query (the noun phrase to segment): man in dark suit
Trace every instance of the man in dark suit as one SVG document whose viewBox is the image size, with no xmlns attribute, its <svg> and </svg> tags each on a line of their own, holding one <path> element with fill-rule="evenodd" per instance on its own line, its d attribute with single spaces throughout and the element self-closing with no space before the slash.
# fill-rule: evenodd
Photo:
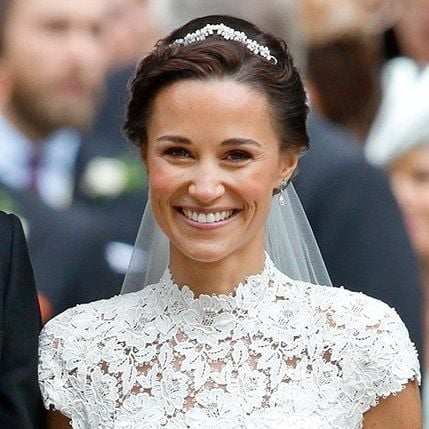
<svg viewBox="0 0 429 429">
<path fill-rule="evenodd" d="M 40 327 L 40 316 L 32 269 L 21 224 L 17 217 L 0 212 L 0 427 L 22 429 L 43 428 L 43 413 L 37 375 L 38 335 Z"/>
</svg>

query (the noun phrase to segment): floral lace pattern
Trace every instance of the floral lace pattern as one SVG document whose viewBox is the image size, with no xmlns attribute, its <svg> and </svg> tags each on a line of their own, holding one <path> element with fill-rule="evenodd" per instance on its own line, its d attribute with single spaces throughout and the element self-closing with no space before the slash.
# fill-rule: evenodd
<svg viewBox="0 0 429 429">
<path fill-rule="evenodd" d="M 247 278 L 245 283 L 239 284 L 234 295 L 195 297 L 189 288 L 175 286 L 168 269 L 158 284 L 149 286 L 142 291 L 75 307 L 61 314 L 47 324 L 40 337 L 40 384 L 46 408 L 52 406 L 71 419 L 73 428 L 292 428 L 297 429 L 362 428 L 364 411 L 376 405 L 379 399 L 402 390 L 409 380 L 420 378 L 416 351 L 403 324 L 393 309 L 375 299 L 339 288 L 325 287 L 294 281 L 278 271 L 268 257 L 263 272 Z"/>
</svg>

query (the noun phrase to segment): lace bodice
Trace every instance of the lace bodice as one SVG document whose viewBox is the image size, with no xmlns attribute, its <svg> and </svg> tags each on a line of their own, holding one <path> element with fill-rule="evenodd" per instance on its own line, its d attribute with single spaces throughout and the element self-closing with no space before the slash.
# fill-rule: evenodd
<svg viewBox="0 0 429 429">
<path fill-rule="evenodd" d="M 189 287 L 178 288 L 167 270 L 160 282 L 139 292 L 78 306 L 65 312 L 48 323 L 40 336 L 40 384 L 46 407 L 53 406 L 71 419 L 74 428 L 290 428 L 298 429 L 317 428 L 357 429 L 362 427 L 363 414 L 381 398 L 401 390 L 410 379 L 419 378 L 418 359 L 406 329 L 394 310 L 374 299 L 342 289 L 293 281 L 278 271 L 268 258 L 263 273 L 248 278 L 232 295 L 202 296 L 195 298 Z"/>
</svg>

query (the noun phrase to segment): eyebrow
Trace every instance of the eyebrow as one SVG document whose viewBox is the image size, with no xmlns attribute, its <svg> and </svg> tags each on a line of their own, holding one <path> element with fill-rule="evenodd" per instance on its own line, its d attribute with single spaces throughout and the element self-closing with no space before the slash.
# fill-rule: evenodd
<svg viewBox="0 0 429 429">
<path fill-rule="evenodd" d="M 244 145 L 252 145 L 260 147 L 263 145 L 252 139 L 235 137 L 236 138 L 225 139 L 227 140 L 222 141 L 221 146 L 227 146 L 234 147 Z M 182 136 L 176 135 L 165 135 L 156 139 L 157 142 L 161 142 L 166 141 L 175 143 L 179 144 L 190 145 L 191 141 L 187 138 Z"/>
<path fill-rule="evenodd" d="M 154 141 L 159 142 L 163 142 L 163 141 L 176 143 L 181 144 L 187 144 L 187 145 L 191 144 L 191 141 L 185 137 L 176 135 L 166 135 L 159 137 Z"/>
</svg>

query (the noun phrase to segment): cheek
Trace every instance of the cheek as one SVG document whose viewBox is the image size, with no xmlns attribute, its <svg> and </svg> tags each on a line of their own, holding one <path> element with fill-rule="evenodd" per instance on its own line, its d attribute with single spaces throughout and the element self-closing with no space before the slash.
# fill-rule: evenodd
<svg viewBox="0 0 429 429">
<path fill-rule="evenodd" d="M 153 199 L 158 199 L 165 196 L 170 194 L 173 188 L 172 183 L 173 183 L 168 176 L 157 173 L 153 175 L 149 175 L 149 186 L 152 198 Z"/>
<path fill-rule="evenodd" d="M 262 195 L 267 194 L 272 195 L 273 190 L 277 185 L 277 180 L 276 169 L 270 165 L 266 165 L 262 164 L 257 170 L 250 172 L 249 176 L 246 178 L 246 182 L 252 187 L 254 188 L 255 192 Z"/>
<path fill-rule="evenodd" d="M 412 208 L 414 208 L 422 217 L 429 218 L 429 183 L 421 184 L 417 183 L 413 183 L 412 188 L 408 190 L 408 195 L 402 199 L 402 206 L 405 211 L 407 211 L 410 200 L 414 202 Z"/>
<path fill-rule="evenodd" d="M 149 185 L 153 199 L 161 195 L 165 196 L 171 193 L 180 186 L 181 181 L 181 176 L 183 176 L 179 169 L 173 168 L 164 161 L 158 158 L 154 157 L 153 158 L 149 157 L 147 161 L 148 177 Z"/>
<path fill-rule="evenodd" d="M 271 203 L 273 192 L 276 185 L 276 180 L 273 174 L 267 174 L 267 170 L 262 171 L 258 170 L 245 175 L 241 178 L 240 183 L 241 194 L 245 200 L 251 204 L 255 204 L 260 211 L 264 206 L 264 212 L 269 210 Z"/>
<path fill-rule="evenodd" d="M 253 183 L 248 180 L 245 185 L 245 192 L 247 199 L 252 200 L 257 204 L 262 204 L 266 203 L 271 200 L 272 192 L 269 186 L 265 185 L 260 182 Z"/>
<path fill-rule="evenodd" d="M 426 239 L 428 238 L 429 232 L 429 201 L 427 201 L 427 200 L 429 196 L 427 195 L 421 198 L 425 199 L 420 203 L 420 207 L 418 209 L 418 213 L 423 224 L 424 224 L 424 228 L 426 233 Z"/>
</svg>

